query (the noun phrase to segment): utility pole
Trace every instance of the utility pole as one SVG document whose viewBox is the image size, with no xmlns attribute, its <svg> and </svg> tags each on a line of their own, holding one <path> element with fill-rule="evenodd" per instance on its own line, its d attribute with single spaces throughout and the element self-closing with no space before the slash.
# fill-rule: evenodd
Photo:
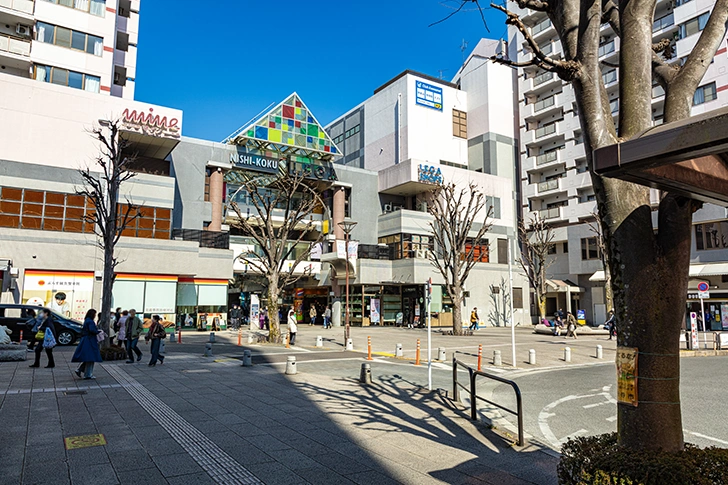
<svg viewBox="0 0 728 485">
<path fill-rule="evenodd" d="M 516 367 L 516 357 L 515 334 L 515 321 L 514 317 L 513 294 L 514 294 L 513 287 L 512 255 L 512 240 L 509 240 L 508 247 L 508 257 L 510 288 L 510 313 L 511 329 L 511 333 L 512 359 L 512 363 L 513 367 Z"/>
<path fill-rule="evenodd" d="M 350 307 L 349 300 L 350 276 L 349 264 L 350 260 L 349 255 L 349 247 L 350 235 L 352 231 L 357 224 L 357 222 L 351 221 L 342 221 L 337 224 L 341 227 L 345 234 L 345 249 L 346 253 L 345 257 L 346 267 L 345 302 L 345 332 L 344 347 L 347 348 L 350 336 Z"/>
</svg>

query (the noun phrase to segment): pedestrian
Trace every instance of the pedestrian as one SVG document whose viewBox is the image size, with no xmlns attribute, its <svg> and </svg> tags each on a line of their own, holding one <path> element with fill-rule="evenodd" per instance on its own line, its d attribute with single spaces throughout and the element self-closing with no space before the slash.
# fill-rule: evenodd
<svg viewBox="0 0 728 485">
<path fill-rule="evenodd" d="M 563 328 L 563 321 L 558 312 L 557 311 L 554 315 L 554 324 L 553 335 L 556 336 L 560 336 L 562 328 Z"/>
<path fill-rule="evenodd" d="M 609 331 L 609 341 L 616 337 L 616 321 L 614 311 L 610 309 L 609 314 L 609 318 L 605 323 L 603 327 Z"/>
<path fill-rule="evenodd" d="M 140 319 L 136 315 L 135 309 L 130 309 L 125 325 L 126 329 L 125 334 L 128 359 L 125 363 L 134 363 L 134 354 L 136 354 L 136 362 L 140 361 L 142 357 L 142 353 L 138 348 L 138 341 L 143 329 L 143 325 Z"/>
<path fill-rule="evenodd" d="M 317 317 L 317 310 L 315 304 L 312 303 L 310 309 L 310 320 L 309 325 L 312 326 L 315 324 L 315 321 Z"/>
<path fill-rule="evenodd" d="M 240 306 L 236 304 L 233 308 L 230 313 L 231 326 L 234 330 L 238 330 L 240 326 L 242 313 Z"/>
<path fill-rule="evenodd" d="M 326 328 L 330 329 L 332 328 L 332 324 L 331 319 L 332 313 L 329 305 L 328 304 L 325 308 L 324 315 L 324 326 L 325 330 Z"/>
<path fill-rule="evenodd" d="M 89 309 L 85 315 L 83 327 L 81 333 L 81 338 L 72 357 L 72 362 L 81 362 L 79 366 L 74 372 L 79 378 L 83 375 L 83 379 L 95 379 L 93 372 L 95 363 L 102 361 L 98 343 L 98 337 L 101 331 L 96 325 L 95 320 L 97 313 L 95 309 Z"/>
<path fill-rule="evenodd" d="M 266 310 L 265 308 L 262 308 L 259 313 L 259 329 L 262 330 L 265 328 L 265 324 Z"/>
<path fill-rule="evenodd" d="M 297 329 L 297 324 L 296 317 L 295 313 L 293 309 L 289 310 L 287 321 L 288 323 L 288 330 L 290 335 L 290 339 L 289 341 L 290 345 L 294 345 L 296 337 Z"/>
<path fill-rule="evenodd" d="M 567 322 L 566 320 L 567 328 L 567 334 L 565 338 L 572 337 L 577 340 L 577 334 L 576 330 L 577 326 L 577 321 L 573 314 L 569 311 L 567 311 Z"/>
<path fill-rule="evenodd" d="M 118 324 L 119 329 L 117 335 L 117 342 L 120 347 L 126 348 L 126 322 L 128 318 L 128 311 L 124 310 L 121 314 Z"/>
<path fill-rule="evenodd" d="M 479 316 L 477 312 L 477 307 L 474 307 L 472 311 L 471 310 L 470 321 L 470 325 L 469 329 L 472 330 L 477 330 L 478 328 Z"/>
<path fill-rule="evenodd" d="M 41 352 L 45 349 L 48 360 L 48 364 L 45 368 L 54 368 L 55 366 L 53 354 L 53 348 L 56 344 L 57 338 L 57 333 L 50 309 L 43 308 L 42 313 L 42 322 L 39 326 L 35 338 L 39 343 L 35 349 L 35 359 L 34 363 L 28 367 L 38 368 L 40 363 Z"/>
<path fill-rule="evenodd" d="M 38 331 L 42 322 L 43 318 L 41 313 L 37 315 L 33 309 L 28 309 L 27 314 L 29 318 L 26 326 L 31 328 L 30 335 L 28 341 L 27 347 L 27 351 L 30 352 L 34 351 L 35 346 L 38 341 L 36 340 L 35 335 Z"/>
<path fill-rule="evenodd" d="M 120 330 L 120 320 L 122 315 L 120 307 L 117 307 L 115 311 L 111 316 L 110 331 L 110 345 L 114 345 L 113 344 L 114 337 L 118 337 L 118 335 Z M 118 338 L 117 339 L 118 344 Z"/>
<path fill-rule="evenodd" d="M 151 358 L 149 366 L 155 366 L 158 359 L 161 365 L 164 363 L 164 356 L 160 356 L 160 351 L 162 340 L 166 338 L 166 332 L 161 322 L 159 315 L 152 315 L 152 323 L 145 338 L 145 340 L 148 344 L 151 339 Z"/>
<path fill-rule="evenodd" d="M 560 308 L 556 313 L 561 319 L 563 323 L 564 319 L 565 321 L 566 315 L 563 310 L 563 309 Z"/>
</svg>

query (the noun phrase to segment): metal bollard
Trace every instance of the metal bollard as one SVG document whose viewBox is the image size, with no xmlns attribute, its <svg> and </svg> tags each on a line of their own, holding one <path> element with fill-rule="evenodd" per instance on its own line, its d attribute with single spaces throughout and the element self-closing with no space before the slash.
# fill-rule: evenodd
<svg viewBox="0 0 728 485">
<path fill-rule="evenodd" d="M 166 353 L 165 350 L 166 349 L 165 344 L 165 340 L 167 339 L 161 339 L 160 342 L 160 347 L 159 352 L 160 354 L 164 354 Z"/>
<path fill-rule="evenodd" d="M 252 354 L 250 350 L 244 350 L 243 357 L 243 361 L 242 366 L 248 367 L 252 366 Z"/>
<path fill-rule="evenodd" d="M 323 347 L 323 337 L 321 336 L 317 336 L 316 339 L 315 347 Z"/>
<path fill-rule="evenodd" d="M 598 359 L 602 359 L 603 357 L 603 349 L 602 345 L 597 345 L 596 348 L 596 358 Z"/>
<path fill-rule="evenodd" d="M 211 343 L 215 343 L 215 332 L 211 332 L 209 338 L 209 342 Z"/>
<path fill-rule="evenodd" d="M 502 364 L 501 351 L 499 350 L 494 350 L 493 355 L 493 365 L 497 366 L 501 366 Z"/>
<path fill-rule="evenodd" d="M 253 344 L 255 342 L 255 338 L 253 333 L 249 333 L 248 336 L 248 344 Z"/>
<path fill-rule="evenodd" d="M 564 352 L 564 361 L 567 362 L 571 362 L 571 351 L 570 347 L 565 347 Z"/>
<path fill-rule="evenodd" d="M 438 359 L 439 361 L 444 362 L 446 359 L 446 349 L 441 347 L 439 348 L 438 349 Z"/>
<path fill-rule="evenodd" d="M 348 338 L 346 344 L 346 350 L 349 351 L 353 351 L 354 349 L 353 344 L 353 340 L 350 338 Z"/>
<path fill-rule="evenodd" d="M 529 352 L 529 357 L 528 361 L 530 365 L 535 365 L 536 363 L 536 353 L 535 349 L 530 349 Z"/>
<path fill-rule="evenodd" d="M 288 356 L 287 358 L 286 369 L 285 374 L 289 375 L 293 375 L 297 373 L 296 364 L 296 357 L 294 356 Z"/>
<path fill-rule="evenodd" d="M 176 331 L 173 327 L 171 334 L 170 333 L 169 343 L 175 343 L 176 339 Z"/>
<path fill-rule="evenodd" d="M 362 384 L 370 384 L 372 383 L 371 378 L 371 365 L 368 363 L 362 363 L 360 373 L 360 379 L 359 379 Z"/>
<path fill-rule="evenodd" d="M 211 343 L 206 343 L 205 346 L 205 351 L 204 356 L 207 357 L 211 357 L 213 356 L 212 345 Z"/>
<path fill-rule="evenodd" d="M 401 358 L 402 356 L 403 358 L 403 347 L 401 343 L 397 343 L 399 344 L 396 344 L 395 357 Z"/>
</svg>

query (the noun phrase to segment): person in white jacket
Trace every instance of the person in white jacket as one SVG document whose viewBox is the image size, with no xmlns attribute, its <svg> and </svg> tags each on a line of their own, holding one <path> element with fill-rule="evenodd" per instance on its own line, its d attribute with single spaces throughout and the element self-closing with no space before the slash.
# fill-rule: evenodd
<svg viewBox="0 0 728 485">
<path fill-rule="evenodd" d="M 296 337 L 297 329 L 297 324 L 296 317 L 295 313 L 293 309 L 290 309 L 288 315 L 287 321 L 288 325 L 288 329 L 290 336 L 290 345 L 294 345 Z"/>
</svg>

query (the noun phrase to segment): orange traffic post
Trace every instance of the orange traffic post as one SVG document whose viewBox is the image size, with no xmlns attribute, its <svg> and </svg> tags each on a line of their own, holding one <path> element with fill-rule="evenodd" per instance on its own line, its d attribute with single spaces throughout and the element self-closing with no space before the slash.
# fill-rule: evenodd
<svg viewBox="0 0 728 485">
<path fill-rule="evenodd" d="M 373 360 L 372 355 L 371 337 L 369 336 L 367 337 L 368 341 L 368 353 L 367 360 Z"/>
<path fill-rule="evenodd" d="M 477 362 L 477 370 L 480 371 L 481 371 L 482 356 L 482 344 L 480 344 L 478 349 Z"/>
<path fill-rule="evenodd" d="M 242 329 L 239 329 L 238 332 L 238 340 L 237 345 L 240 346 L 242 345 Z"/>
<path fill-rule="evenodd" d="M 19 343 L 22 343 L 23 339 L 23 330 L 20 330 L 19 339 Z"/>
<path fill-rule="evenodd" d="M 287 333 L 285 336 L 286 346 L 286 348 L 290 348 L 290 337 Z"/>
<path fill-rule="evenodd" d="M 417 339 L 416 354 L 415 365 L 420 365 L 420 339 Z"/>
</svg>

